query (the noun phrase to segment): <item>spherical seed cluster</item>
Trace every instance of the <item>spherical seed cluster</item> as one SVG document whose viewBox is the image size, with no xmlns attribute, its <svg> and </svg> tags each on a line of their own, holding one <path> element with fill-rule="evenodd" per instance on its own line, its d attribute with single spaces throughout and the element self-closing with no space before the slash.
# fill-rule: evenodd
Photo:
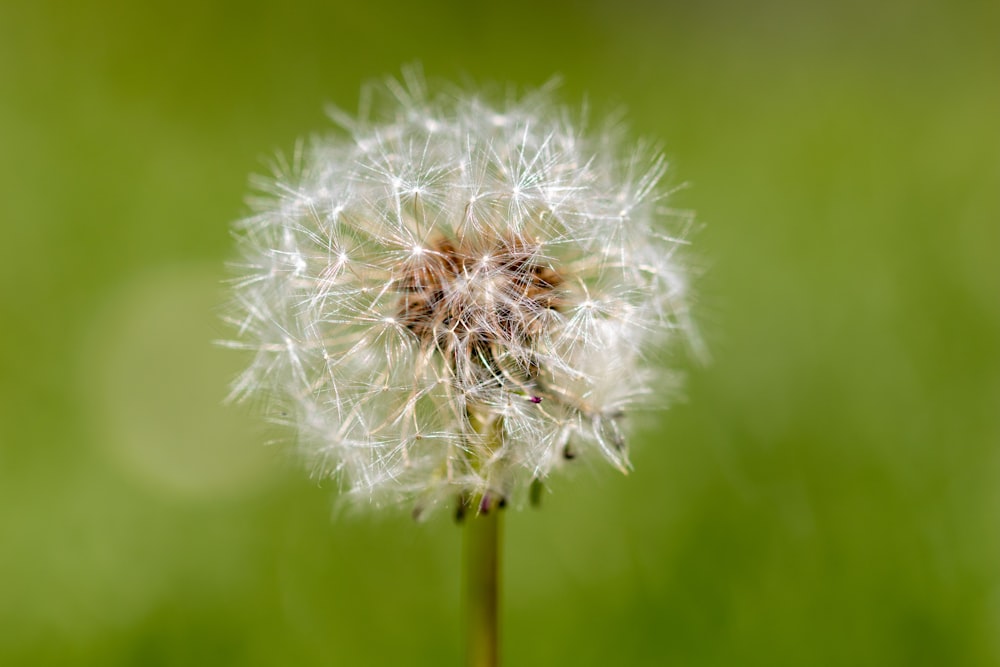
<svg viewBox="0 0 1000 667">
<path fill-rule="evenodd" d="M 646 354 L 687 325 L 687 269 L 678 256 L 685 231 L 663 227 L 685 221 L 665 208 L 657 184 L 666 166 L 661 158 L 626 148 L 613 128 L 585 135 L 544 90 L 494 106 L 475 95 L 454 91 L 431 95 L 413 78 L 368 89 L 372 112 L 359 120 L 337 115 L 348 136 L 318 140 L 264 185 L 253 215 L 237 224 L 242 260 L 235 283 L 237 346 L 255 350 L 255 359 L 234 386 L 237 396 L 264 394 L 276 414 L 296 430 L 301 448 L 321 476 L 339 478 L 348 490 L 371 501 L 410 500 L 425 509 L 448 497 L 506 498 L 570 458 L 599 454 L 623 471 L 628 465 L 622 422 L 627 409 L 648 395 L 656 376 Z"/>
</svg>

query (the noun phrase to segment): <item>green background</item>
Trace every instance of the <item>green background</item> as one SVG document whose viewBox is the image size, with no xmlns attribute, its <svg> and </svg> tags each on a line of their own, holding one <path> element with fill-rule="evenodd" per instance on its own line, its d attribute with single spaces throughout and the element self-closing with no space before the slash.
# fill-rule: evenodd
<svg viewBox="0 0 1000 667">
<path fill-rule="evenodd" d="M 445 515 L 417 525 L 406 516 L 336 512 L 335 484 L 311 482 L 250 407 L 220 404 L 243 359 L 210 343 L 227 334 L 217 318 L 225 260 L 234 257 L 228 224 L 246 212 L 247 177 L 302 136 L 328 130 L 324 103 L 354 108 L 361 83 L 420 61 L 429 77 L 537 85 L 562 74 L 561 100 L 574 105 L 588 98 L 596 116 L 624 105 L 635 134 L 661 140 L 672 163 L 671 184 L 692 184 L 674 198 L 706 225 L 695 239 L 704 274 L 696 313 L 714 360 L 705 367 L 679 357 L 688 374 L 685 402 L 643 423 L 635 438 L 632 476 L 584 463 L 556 481 L 541 510 L 507 514 L 504 649 L 508 665 L 863 666 L 1000 665 L 1000 3 L 984 2 L 766 2 L 396 3 L 231 3 L 1 2 L 0 18 L 0 665 L 450 665 L 460 660 L 459 533 Z"/>
</svg>

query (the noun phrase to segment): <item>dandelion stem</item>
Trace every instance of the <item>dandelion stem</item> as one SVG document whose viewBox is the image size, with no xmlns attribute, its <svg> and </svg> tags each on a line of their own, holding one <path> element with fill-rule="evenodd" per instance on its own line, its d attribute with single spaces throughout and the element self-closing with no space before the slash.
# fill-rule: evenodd
<svg viewBox="0 0 1000 667">
<path fill-rule="evenodd" d="M 463 538 L 463 589 L 465 612 L 466 650 L 466 667 L 497 667 L 499 663 L 499 582 L 502 512 L 495 502 L 491 502 L 488 496 L 464 519 Z"/>
</svg>

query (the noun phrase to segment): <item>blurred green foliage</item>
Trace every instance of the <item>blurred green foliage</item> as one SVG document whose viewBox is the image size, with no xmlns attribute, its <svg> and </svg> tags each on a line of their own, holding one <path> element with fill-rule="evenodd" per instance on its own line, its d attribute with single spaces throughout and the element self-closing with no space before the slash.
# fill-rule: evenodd
<svg viewBox="0 0 1000 667">
<path fill-rule="evenodd" d="M 698 314 L 715 361 L 689 367 L 686 402 L 644 423 L 634 445 L 635 473 L 626 478 L 596 465 L 557 480 L 542 510 L 508 514 L 504 651 L 509 665 L 939 666 L 1000 665 L 1000 26 L 1000 5 L 992 2 L 740 2 L 424 3 L 138 3 L 5 0 L 0 6 L 0 661 L 3 665 L 445 665 L 459 662 L 458 533 L 445 516 L 417 525 L 403 515 L 334 516 L 335 485 L 310 483 L 250 408 L 221 407 L 227 382 L 243 361 L 210 343 L 226 333 L 215 317 L 224 262 L 232 254 L 228 223 L 243 214 L 247 177 L 305 133 L 327 131 L 324 103 L 354 107 L 361 82 L 419 60 L 429 76 L 537 85 L 560 73 L 566 103 L 589 99 L 597 114 L 625 105 L 636 134 L 664 140 L 675 184 L 692 183 L 674 199 L 706 224 L 696 241 L 705 272 Z"/>
</svg>

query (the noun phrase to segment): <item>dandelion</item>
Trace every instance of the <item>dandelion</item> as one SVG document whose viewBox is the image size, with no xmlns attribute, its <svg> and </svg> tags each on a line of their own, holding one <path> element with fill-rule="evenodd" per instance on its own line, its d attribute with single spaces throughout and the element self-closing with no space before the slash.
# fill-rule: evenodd
<svg viewBox="0 0 1000 667">
<path fill-rule="evenodd" d="M 235 283 L 237 346 L 255 351 L 254 360 L 233 388 L 236 397 L 263 395 L 279 420 L 293 427 L 301 450 L 318 476 L 338 479 L 349 496 L 371 504 L 411 503 L 418 514 L 453 501 L 460 513 L 483 515 L 516 499 L 572 458 L 600 457 L 622 471 L 629 469 L 625 417 L 634 406 L 663 403 L 651 353 L 690 328 L 688 318 L 688 269 L 682 256 L 689 219 L 670 211 L 658 186 L 667 164 L 649 148 L 627 146 L 615 125 L 587 133 L 571 112 L 554 104 L 548 88 L 496 104 L 459 89 L 430 93 L 418 76 L 367 88 L 360 119 L 333 112 L 346 134 L 313 141 L 262 183 L 253 214 L 237 225 L 241 258 Z"/>
</svg>

